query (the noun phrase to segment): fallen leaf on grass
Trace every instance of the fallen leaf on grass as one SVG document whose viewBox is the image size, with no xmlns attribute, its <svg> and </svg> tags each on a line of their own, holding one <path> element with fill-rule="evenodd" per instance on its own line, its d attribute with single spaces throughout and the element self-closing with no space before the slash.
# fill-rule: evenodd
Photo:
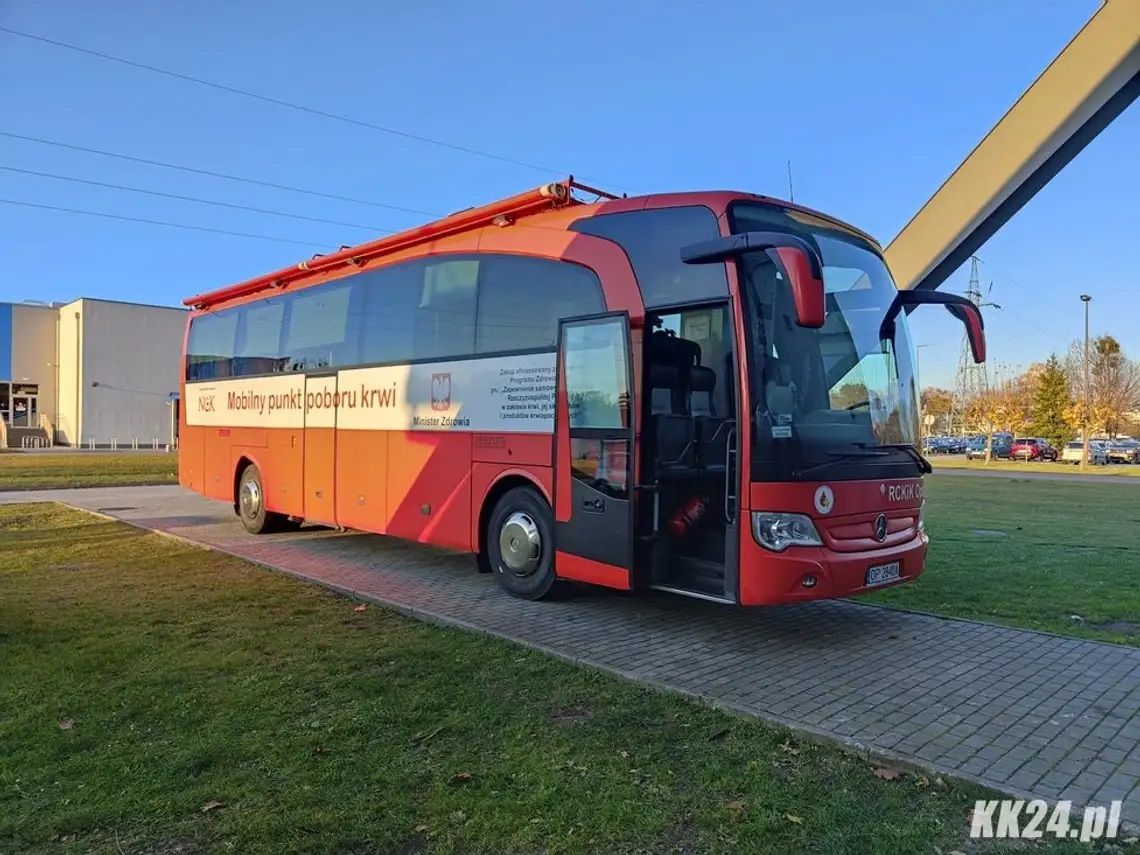
<svg viewBox="0 0 1140 855">
<path fill-rule="evenodd" d="M 803 818 L 789 813 L 784 814 L 784 818 L 793 823 L 798 825 L 802 825 L 804 821 Z"/>
<path fill-rule="evenodd" d="M 367 607 L 366 604 L 360 604 L 354 608 L 354 612 L 359 613 L 365 612 Z"/>
<path fill-rule="evenodd" d="M 799 749 L 792 745 L 791 741 L 786 741 L 780 744 L 779 748 L 783 751 L 794 756 L 800 753 Z"/>
<path fill-rule="evenodd" d="M 429 741 L 440 733 L 444 728 L 444 724 L 427 731 L 415 734 L 410 740 L 414 743 L 421 743 Z"/>
<path fill-rule="evenodd" d="M 226 806 L 222 802 L 214 800 L 205 803 L 200 809 L 200 813 L 206 814 L 220 808 Z"/>
<path fill-rule="evenodd" d="M 732 815 L 734 819 L 740 819 L 742 816 L 746 808 L 746 804 L 743 800 L 735 799 L 726 803 L 725 807 Z"/>
<path fill-rule="evenodd" d="M 75 723 L 73 719 L 69 717 L 60 717 L 57 722 L 58 728 L 64 732 L 73 728 Z"/>
<path fill-rule="evenodd" d="M 452 783 L 467 783 L 473 780 L 473 775 L 469 772 L 459 772 L 452 777 Z"/>
<path fill-rule="evenodd" d="M 723 727 L 711 732 L 707 739 L 710 741 L 716 741 L 726 736 L 731 730 L 727 727 Z"/>
<path fill-rule="evenodd" d="M 429 826 L 425 824 L 420 824 L 415 827 L 414 830 L 417 833 L 423 833 L 429 831 Z"/>
<path fill-rule="evenodd" d="M 902 777 L 904 773 L 898 769 L 890 767 L 877 766 L 872 768 L 872 772 L 876 777 L 886 781 L 891 781 L 896 780 Z"/>
</svg>

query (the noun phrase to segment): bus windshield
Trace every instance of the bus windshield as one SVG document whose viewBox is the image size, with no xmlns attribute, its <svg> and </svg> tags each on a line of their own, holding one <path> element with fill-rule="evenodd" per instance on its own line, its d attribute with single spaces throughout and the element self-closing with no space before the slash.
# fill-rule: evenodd
<svg viewBox="0 0 1140 855">
<path fill-rule="evenodd" d="M 746 311 L 753 426 L 753 480 L 835 480 L 915 476 L 922 470 L 914 448 L 920 438 L 914 351 L 905 311 L 898 314 L 893 331 L 882 332 L 883 320 L 897 292 L 882 257 L 866 239 L 819 217 L 767 205 L 737 204 L 731 211 L 734 232 L 780 230 L 805 238 L 818 252 L 823 264 L 827 317 L 822 329 L 798 327 L 790 290 L 767 253 L 748 253 L 738 261 Z"/>
</svg>

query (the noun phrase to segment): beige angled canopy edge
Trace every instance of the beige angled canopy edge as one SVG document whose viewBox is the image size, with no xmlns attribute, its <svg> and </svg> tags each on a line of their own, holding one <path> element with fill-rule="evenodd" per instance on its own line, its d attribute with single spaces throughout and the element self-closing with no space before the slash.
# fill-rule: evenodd
<svg viewBox="0 0 1140 855">
<path fill-rule="evenodd" d="M 937 288 L 1004 223 L 1140 94 L 1140 0 L 1107 0 L 907 224 L 886 249 L 886 259 L 900 289 Z"/>
</svg>

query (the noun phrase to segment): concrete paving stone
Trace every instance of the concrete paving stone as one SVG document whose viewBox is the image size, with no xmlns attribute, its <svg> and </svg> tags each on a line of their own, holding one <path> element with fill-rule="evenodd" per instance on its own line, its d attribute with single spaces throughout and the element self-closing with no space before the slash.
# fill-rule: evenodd
<svg viewBox="0 0 1140 855">
<path fill-rule="evenodd" d="M 1109 777 L 1101 788 L 1094 796 L 1097 800 L 1108 801 L 1118 799 L 1122 801 L 1128 796 L 1137 785 L 1138 781 L 1136 777 L 1119 773 L 1115 773 Z"/>
<path fill-rule="evenodd" d="M 1034 792 L 1037 792 L 1039 785 L 1044 785 L 1060 794 L 1065 792 L 1067 787 L 1074 781 L 1076 774 L 1060 767 L 1057 767 L 1044 773 L 1038 784 L 1034 786 Z"/>
<path fill-rule="evenodd" d="M 296 532 L 254 538 L 243 532 L 229 507 L 171 486 L 0 494 L 0 502 L 62 501 L 219 549 L 305 579 L 441 623 L 458 623 L 661 688 L 679 690 L 730 703 L 740 711 L 853 739 L 872 751 L 881 750 L 1009 790 L 1084 803 L 1096 798 L 1122 798 L 1124 821 L 1140 825 L 1140 649 L 874 607 L 850 600 L 761 609 L 735 609 L 665 594 L 635 597 L 590 588 L 562 603 L 526 603 L 505 596 L 490 576 L 477 574 L 471 557 L 376 536 L 305 527 Z"/>
<path fill-rule="evenodd" d="M 1023 767 L 1010 774 L 1007 778 L 1009 786 L 1021 791 L 1030 791 L 1042 776 L 1037 772 Z"/>
<path fill-rule="evenodd" d="M 968 776 L 975 779 L 979 779 L 989 768 L 991 762 L 974 757 L 958 765 L 955 770 L 960 774 Z"/>
<path fill-rule="evenodd" d="M 1091 794 L 1096 792 L 1102 788 L 1107 781 L 1107 777 L 1095 774 L 1086 770 L 1076 776 L 1073 782 L 1073 786 L 1077 789 L 1082 790 L 1086 790 Z"/>
<path fill-rule="evenodd" d="M 1099 751 L 1098 756 L 1103 760 L 1114 763 L 1121 763 L 1127 758 L 1127 752 L 1124 747 L 1118 747 L 1109 745 Z"/>
<path fill-rule="evenodd" d="M 1118 772 L 1128 775 L 1140 782 L 1140 760 L 1127 759 L 1118 768 Z"/>
</svg>

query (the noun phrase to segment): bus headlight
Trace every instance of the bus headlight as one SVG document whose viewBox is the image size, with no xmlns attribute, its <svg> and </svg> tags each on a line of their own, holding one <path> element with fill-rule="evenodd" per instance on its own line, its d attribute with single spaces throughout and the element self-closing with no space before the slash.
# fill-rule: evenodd
<svg viewBox="0 0 1140 855">
<path fill-rule="evenodd" d="M 775 552 L 781 552 L 793 545 L 812 546 L 821 546 L 822 542 L 810 517 L 800 514 L 756 511 L 752 513 L 752 526 L 754 537 L 761 546 Z"/>
</svg>

